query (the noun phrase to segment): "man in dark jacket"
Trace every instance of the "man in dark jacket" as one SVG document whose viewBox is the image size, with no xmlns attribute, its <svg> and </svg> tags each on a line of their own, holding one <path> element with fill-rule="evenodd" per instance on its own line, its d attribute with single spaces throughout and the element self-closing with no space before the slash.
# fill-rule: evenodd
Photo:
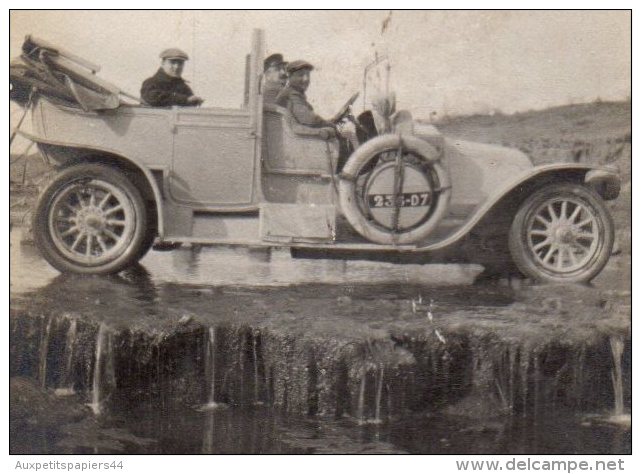
<svg viewBox="0 0 641 474">
<path fill-rule="evenodd" d="M 165 107 L 177 105 L 184 106 L 196 106 L 203 103 L 203 99 L 195 95 L 182 76 L 185 61 L 189 59 L 187 54 L 181 50 L 176 48 L 171 48 L 163 51 L 159 56 L 162 60 L 161 66 L 154 76 L 144 81 L 142 85 L 141 92 L 142 99 L 148 104 L 152 106 Z"/>
<path fill-rule="evenodd" d="M 278 95 L 285 85 L 287 80 L 286 67 L 287 63 L 285 62 L 282 54 L 277 53 L 271 55 L 264 60 L 264 76 L 263 99 L 263 104 L 274 104 Z"/>
</svg>

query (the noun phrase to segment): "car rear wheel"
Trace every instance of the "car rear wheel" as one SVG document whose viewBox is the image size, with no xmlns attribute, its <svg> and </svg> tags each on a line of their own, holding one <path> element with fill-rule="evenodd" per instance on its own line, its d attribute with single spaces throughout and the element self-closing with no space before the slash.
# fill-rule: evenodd
<svg viewBox="0 0 641 474">
<path fill-rule="evenodd" d="M 147 218 L 145 204 L 137 188 L 119 172 L 102 164 L 84 163 L 67 168 L 55 176 L 40 195 L 34 215 L 34 238 L 44 258 L 61 272 L 92 274 L 106 274 L 115 273 L 138 261 L 147 243 Z"/>
<path fill-rule="evenodd" d="M 555 183 L 540 189 L 525 200 L 517 212 L 512 224 L 509 237 L 509 246 L 512 257 L 519 270 L 528 276 L 542 282 L 587 282 L 594 278 L 603 268 L 607 262 L 611 253 L 614 240 L 614 227 L 612 219 L 600 196 L 590 189 L 582 185 L 570 183 Z"/>
</svg>

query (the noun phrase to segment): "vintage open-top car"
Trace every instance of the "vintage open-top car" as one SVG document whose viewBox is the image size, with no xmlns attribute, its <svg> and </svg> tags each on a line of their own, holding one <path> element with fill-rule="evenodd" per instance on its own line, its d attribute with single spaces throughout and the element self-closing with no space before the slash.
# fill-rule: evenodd
<svg viewBox="0 0 641 474">
<path fill-rule="evenodd" d="M 290 248 L 294 257 L 386 260 L 401 263 L 478 262 L 495 271 L 514 266 L 527 276 L 543 281 L 566 282 L 590 281 L 608 262 L 614 239 L 613 223 L 604 202 L 618 196 L 620 182 L 615 170 L 578 163 L 563 163 L 534 167 L 528 157 L 519 150 L 446 138 L 434 127 L 413 121 L 409 113 L 381 105 L 378 120 L 368 120 L 369 128 L 351 116 L 352 97 L 337 115 L 338 120 L 355 120 L 359 141 L 349 156 L 339 156 L 338 142 L 321 129 L 302 126 L 284 108 L 263 104 L 261 87 L 264 46 L 263 31 L 255 30 L 247 63 L 245 105 L 239 109 L 178 107 L 156 108 L 126 100 L 119 89 L 96 76 L 97 66 L 54 46 L 28 36 L 20 60 L 11 64 L 11 98 L 31 112 L 33 131 L 23 134 L 36 143 L 43 156 L 58 170 L 41 192 L 34 214 L 34 238 L 45 259 L 62 272 L 106 274 L 117 272 L 141 259 L 154 243 L 159 246 L 186 243 Z"/>
</svg>

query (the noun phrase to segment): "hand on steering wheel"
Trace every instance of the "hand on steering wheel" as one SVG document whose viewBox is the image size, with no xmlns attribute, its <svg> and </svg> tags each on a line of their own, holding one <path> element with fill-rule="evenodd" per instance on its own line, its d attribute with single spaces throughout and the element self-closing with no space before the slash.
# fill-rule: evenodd
<svg viewBox="0 0 641 474">
<path fill-rule="evenodd" d="M 359 92 L 357 92 L 350 97 L 350 98 L 330 120 L 333 123 L 337 123 L 344 119 L 348 115 L 350 111 L 351 107 L 359 96 Z"/>
</svg>

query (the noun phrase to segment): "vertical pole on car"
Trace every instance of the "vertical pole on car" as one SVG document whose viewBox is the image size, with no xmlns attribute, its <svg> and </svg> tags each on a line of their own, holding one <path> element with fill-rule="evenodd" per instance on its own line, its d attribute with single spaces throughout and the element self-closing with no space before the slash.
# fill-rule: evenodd
<svg viewBox="0 0 641 474">
<path fill-rule="evenodd" d="M 262 142 L 263 118 L 263 100 L 261 88 L 262 75 L 263 71 L 263 61 L 265 54 L 265 43 L 263 30 L 259 29 L 254 29 L 252 33 L 251 55 L 249 63 L 249 102 L 248 106 L 250 117 L 250 133 L 254 140 L 254 176 L 252 190 L 252 202 L 257 202 L 263 200 L 263 195 L 261 185 Z"/>
<path fill-rule="evenodd" d="M 401 134 L 399 136 L 399 143 L 395 161 L 393 195 L 392 202 L 393 200 L 393 209 L 392 224 L 394 239 L 396 244 L 396 237 L 398 234 L 399 226 L 398 228 L 399 222 L 400 208 L 402 205 L 402 192 L 404 177 L 403 154 L 403 147 Z"/>
</svg>

